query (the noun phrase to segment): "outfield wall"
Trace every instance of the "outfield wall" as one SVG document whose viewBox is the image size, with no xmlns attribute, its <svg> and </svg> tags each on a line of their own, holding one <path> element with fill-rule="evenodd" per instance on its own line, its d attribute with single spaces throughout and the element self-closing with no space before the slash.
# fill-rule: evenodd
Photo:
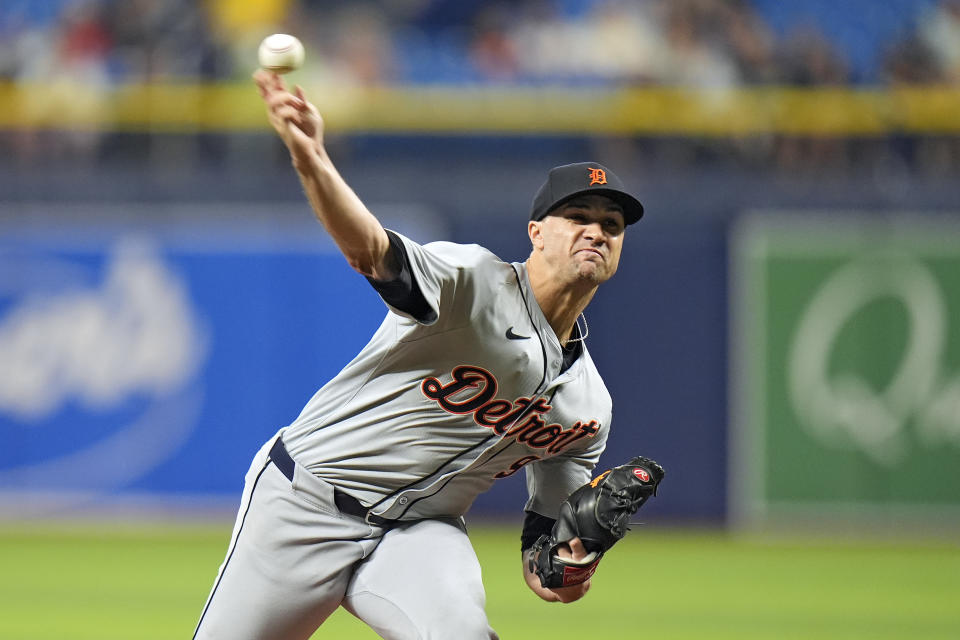
<svg viewBox="0 0 960 640">
<path fill-rule="evenodd" d="M 662 494 L 648 506 L 650 517 L 699 521 L 761 522 L 769 516 L 886 515 L 894 521 L 905 513 L 938 522 L 953 518 L 960 500 L 960 408 L 956 388 L 960 367 L 960 319 L 955 282 L 960 194 L 956 180 L 878 180 L 876 175 L 828 180 L 750 170 L 687 168 L 683 173 L 644 164 L 642 154 L 620 160 L 608 148 L 609 162 L 643 196 L 649 215 L 629 232 L 620 271 L 591 304 L 589 347 L 615 398 L 613 434 L 601 464 L 614 464 L 638 452 L 660 459 L 669 471 Z M 248 460 L 262 441 L 295 416 L 314 390 L 351 358 L 378 324 L 384 307 L 361 279 L 349 270 L 311 218 L 289 169 L 271 164 L 262 171 L 211 169 L 157 176 L 145 165 L 0 177 L 5 199 L 0 206 L 0 508 L 4 517 L 72 513 L 111 504 L 183 507 L 236 504 Z M 547 166 L 591 156 L 604 146 L 571 139 L 493 143 L 425 143 L 415 162 L 400 163 L 404 146 L 369 138 L 355 140 L 340 165 L 351 183 L 385 223 L 423 241 L 443 238 L 484 244 L 509 261 L 525 258 L 524 211 Z M 862 294 L 832 326 L 842 342 L 821 344 L 817 384 L 791 383 L 790 345 L 810 326 L 804 320 L 834 277 L 855 281 L 843 298 Z M 794 240 L 784 221 L 804 221 L 803 249 L 814 253 L 838 236 L 857 239 L 823 261 L 796 266 L 771 249 Z M 523 482 L 516 478 L 503 481 L 474 505 L 478 513 L 515 518 L 524 500 Z M 884 251 L 900 261 L 875 263 L 884 285 L 842 274 L 870 255 L 879 233 Z M 775 300 L 751 284 L 758 268 L 776 271 Z M 921 303 L 915 305 L 911 286 L 895 286 L 902 265 L 925 286 Z M 776 359 L 757 356 L 761 345 L 776 346 Z M 768 395 L 775 400 L 768 414 L 756 408 Z M 777 321 L 756 327 L 768 314 Z"/>
</svg>

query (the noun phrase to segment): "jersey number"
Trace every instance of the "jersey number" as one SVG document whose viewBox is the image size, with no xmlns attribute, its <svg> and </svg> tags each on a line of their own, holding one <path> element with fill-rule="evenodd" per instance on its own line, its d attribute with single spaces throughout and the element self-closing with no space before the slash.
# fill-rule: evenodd
<svg viewBox="0 0 960 640">
<path fill-rule="evenodd" d="M 526 456 L 514 462 L 509 469 L 495 474 L 495 478 L 499 479 L 511 476 L 527 464 L 540 459 L 538 456 L 529 455 L 531 456 Z"/>
</svg>

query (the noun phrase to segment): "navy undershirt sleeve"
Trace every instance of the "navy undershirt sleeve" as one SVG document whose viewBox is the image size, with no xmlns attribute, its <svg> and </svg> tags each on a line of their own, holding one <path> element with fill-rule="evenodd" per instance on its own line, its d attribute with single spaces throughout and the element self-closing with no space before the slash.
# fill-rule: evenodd
<svg viewBox="0 0 960 640">
<path fill-rule="evenodd" d="M 390 256 L 399 272 L 394 279 L 386 281 L 380 281 L 367 277 L 368 281 L 386 303 L 408 314 L 419 322 L 429 323 L 437 319 L 436 313 L 427 302 L 418 284 L 413 276 L 406 250 L 402 241 L 394 232 L 387 230 L 390 243 Z"/>
</svg>

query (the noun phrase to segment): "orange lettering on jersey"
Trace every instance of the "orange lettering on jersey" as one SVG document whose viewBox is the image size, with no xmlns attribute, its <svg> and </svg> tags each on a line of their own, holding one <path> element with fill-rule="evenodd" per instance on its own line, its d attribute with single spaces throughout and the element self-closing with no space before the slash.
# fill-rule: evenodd
<svg viewBox="0 0 960 640">
<path fill-rule="evenodd" d="M 421 391 L 424 396 L 436 402 L 442 410 L 452 414 L 472 414 L 475 424 L 488 428 L 505 439 L 512 438 L 534 449 L 544 449 L 549 454 L 556 454 L 580 439 L 593 437 L 601 428 L 596 420 L 578 421 L 566 431 L 560 424 L 549 424 L 542 418 L 552 407 L 543 398 L 519 397 L 512 402 L 495 398 L 498 386 L 495 376 L 481 367 L 462 365 L 452 369 L 452 379 L 446 383 L 435 377 L 426 377 L 421 384 Z M 524 465 L 530 461 L 530 456 L 522 459 Z"/>
<path fill-rule="evenodd" d="M 453 371 L 453 380 L 445 385 L 435 378 L 431 377 L 424 379 L 421 385 L 421 390 L 424 395 L 436 401 L 446 412 L 460 414 L 475 413 L 489 403 L 497 393 L 497 383 L 495 377 L 489 372 L 479 367 L 465 366 L 458 366 Z"/>
<path fill-rule="evenodd" d="M 574 424 L 570 429 L 560 433 L 557 438 L 548 448 L 548 453 L 557 453 L 579 439 L 587 437 L 591 437 L 598 432 L 599 426 L 596 420 L 592 420 L 586 423 L 579 421 Z"/>
<path fill-rule="evenodd" d="M 588 168 L 590 181 L 589 186 L 600 184 L 607 184 L 606 174 L 604 170 L 599 168 Z"/>
</svg>

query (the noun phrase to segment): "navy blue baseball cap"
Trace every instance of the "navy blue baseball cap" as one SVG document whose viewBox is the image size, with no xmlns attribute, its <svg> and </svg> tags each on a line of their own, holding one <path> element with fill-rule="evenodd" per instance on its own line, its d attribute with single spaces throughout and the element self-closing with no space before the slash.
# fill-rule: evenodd
<svg viewBox="0 0 960 640">
<path fill-rule="evenodd" d="M 551 169 L 546 180 L 534 197 L 530 219 L 534 221 L 541 220 L 552 211 L 574 197 L 585 194 L 594 194 L 606 196 L 618 203 L 623 209 L 625 224 L 633 224 L 642 217 L 644 209 L 641 203 L 625 189 L 621 180 L 611 171 L 599 163 L 591 162 L 585 162 L 558 166 Z"/>
</svg>

